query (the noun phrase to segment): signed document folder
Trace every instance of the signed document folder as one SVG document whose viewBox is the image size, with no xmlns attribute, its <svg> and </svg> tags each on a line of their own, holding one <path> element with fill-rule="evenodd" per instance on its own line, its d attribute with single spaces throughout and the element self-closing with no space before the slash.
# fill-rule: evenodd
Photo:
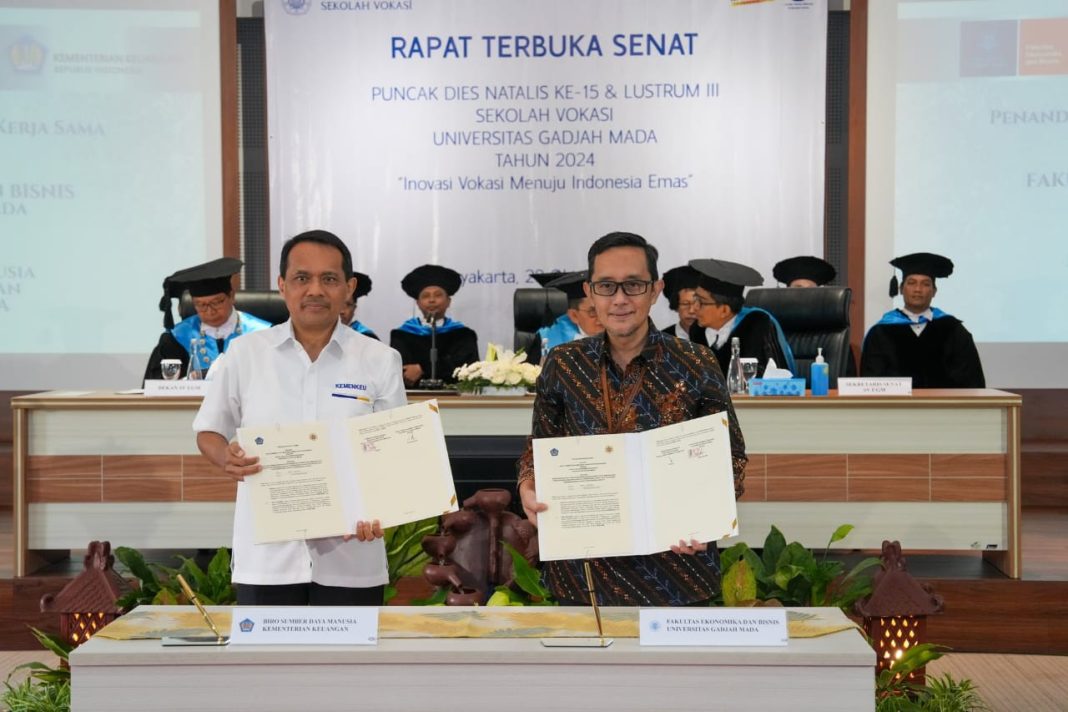
<svg viewBox="0 0 1068 712">
<path fill-rule="evenodd" d="M 436 400 L 430 400 L 344 420 L 310 422 L 297 424 L 242 428 L 238 429 L 239 442 L 249 456 L 259 456 L 263 471 L 244 480 L 252 502 L 256 544 L 336 536 L 354 533 L 357 520 L 379 520 L 383 529 L 457 510 L 457 500 Z"/>
<path fill-rule="evenodd" d="M 667 551 L 680 540 L 709 542 L 737 535 L 738 527 L 727 413 L 719 413 L 643 432 L 537 439 L 533 441 L 537 499 L 549 507 L 538 515 L 539 556 L 543 561 L 649 554 Z"/>
</svg>

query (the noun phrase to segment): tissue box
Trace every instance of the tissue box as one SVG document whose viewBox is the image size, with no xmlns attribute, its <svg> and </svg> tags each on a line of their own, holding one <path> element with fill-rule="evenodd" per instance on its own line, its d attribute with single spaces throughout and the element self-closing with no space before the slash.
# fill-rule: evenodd
<svg viewBox="0 0 1068 712">
<path fill-rule="evenodd" d="M 749 396 L 804 396 L 806 392 L 806 380 L 802 378 L 792 378 L 772 379 L 754 378 L 749 381 Z"/>
</svg>

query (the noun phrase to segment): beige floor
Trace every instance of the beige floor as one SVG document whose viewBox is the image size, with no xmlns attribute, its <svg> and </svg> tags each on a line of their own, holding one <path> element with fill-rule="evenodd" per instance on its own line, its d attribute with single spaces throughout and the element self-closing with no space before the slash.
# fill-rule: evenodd
<svg viewBox="0 0 1068 712">
<path fill-rule="evenodd" d="M 993 712 L 1068 712 L 1068 656 L 1041 656 L 974 654 L 951 654 L 927 666 L 929 675 L 949 674 L 956 679 L 970 679 L 978 688 L 982 697 Z M 19 664 L 32 661 L 39 661 L 54 666 L 58 661 L 52 656 L 42 651 L 0 651 L 0 675 L 4 678 Z M 27 673 L 21 670 L 14 679 L 21 679 Z"/>
<path fill-rule="evenodd" d="M 948 655 L 928 666 L 927 675 L 941 675 L 947 673 L 956 679 L 970 679 L 977 687 L 982 698 L 994 712 L 1068 712 L 1068 656 L 1054 656 L 977 654 L 958 654 Z"/>
</svg>

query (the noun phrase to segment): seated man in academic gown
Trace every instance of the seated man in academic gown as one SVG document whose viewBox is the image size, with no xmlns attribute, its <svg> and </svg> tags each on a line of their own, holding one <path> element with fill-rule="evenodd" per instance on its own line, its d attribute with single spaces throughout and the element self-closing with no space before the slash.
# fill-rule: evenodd
<svg viewBox="0 0 1068 712">
<path fill-rule="evenodd" d="M 929 253 L 915 253 L 894 259 L 889 263 L 903 272 L 903 281 L 900 289 L 905 308 L 889 311 L 867 332 L 862 349 L 861 375 L 873 377 L 913 377 L 913 388 L 984 388 L 985 380 L 979 356 L 972 337 L 960 320 L 930 305 L 937 291 L 935 279 L 951 276 L 954 264 L 946 257 Z M 891 298 L 899 293 L 896 272 L 889 289 Z"/>
<path fill-rule="evenodd" d="M 773 267 L 773 276 L 780 283 L 792 288 L 825 286 L 835 279 L 836 271 L 833 265 L 823 259 L 812 256 L 797 256 L 780 261 Z"/>
<path fill-rule="evenodd" d="M 669 308 L 677 313 L 679 318 L 677 323 L 662 329 L 663 333 L 683 339 L 688 341 L 690 330 L 697 320 L 698 303 L 694 292 L 700 279 L 700 274 L 687 264 L 669 270 L 663 274 L 664 292 L 668 299 Z"/>
<path fill-rule="evenodd" d="M 546 283 L 546 287 L 560 290 L 567 294 L 569 308 L 550 325 L 540 328 L 527 351 L 527 363 L 539 364 L 552 348 L 560 344 L 602 333 L 605 327 L 599 322 L 592 300 L 585 293 L 583 286 L 587 279 L 587 272 L 585 270 L 565 273 Z"/>
<path fill-rule="evenodd" d="M 750 267 L 729 261 L 713 259 L 690 260 L 689 265 L 701 275 L 696 291 L 696 298 L 700 303 L 696 322 L 690 333 L 691 341 L 711 348 L 725 374 L 731 361 L 731 338 L 738 337 L 740 344 L 740 356 L 756 358 L 758 362 L 758 375 L 762 375 L 769 359 L 774 359 L 777 367 L 796 371 L 793 355 L 777 320 L 767 310 L 745 306 L 744 287 L 763 285 L 763 277 Z"/>
<path fill-rule="evenodd" d="M 231 278 L 242 268 L 242 261 L 234 258 L 222 258 L 176 272 L 163 281 L 164 294 L 158 306 L 164 313 L 164 331 L 150 357 L 146 369 L 144 379 L 161 379 L 161 359 L 179 359 L 182 363 L 182 375 L 189 375 L 191 355 L 195 356 L 193 367 L 203 376 L 233 340 L 243 334 L 272 327 L 268 321 L 234 309 L 234 291 Z M 171 298 L 180 298 L 187 289 L 190 293 L 196 314 L 175 324 L 171 310 Z M 197 354 L 192 353 L 194 339 L 198 340 Z"/>
<path fill-rule="evenodd" d="M 358 299 L 368 294 L 372 288 L 372 281 L 369 276 L 354 270 L 353 275 L 357 280 L 356 288 L 350 298 L 345 301 L 339 318 L 342 323 L 348 325 L 357 332 L 374 339 L 379 340 L 375 332 L 355 318 Z"/>
<path fill-rule="evenodd" d="M 437 362 L 436 376 L 438 380 L 453 381 L 453 371 L 458 367 L 479 360 L 476 332 L 459 322 L 446 316 L 452 297 L 463 283 L 460 274 L 446 267 L 428 264 L 417 268 L 403 278 L 401 285 L 406 294 L 416 300 L 420 315 L 405 322 L 390 333 L 390 346 L 399 351 L 402 357 L 404 383 L 411 388 L 418 387 L 421 380 L 431 378 L 430 356 L 433 324 L 436 330 Z"/>
</svg>

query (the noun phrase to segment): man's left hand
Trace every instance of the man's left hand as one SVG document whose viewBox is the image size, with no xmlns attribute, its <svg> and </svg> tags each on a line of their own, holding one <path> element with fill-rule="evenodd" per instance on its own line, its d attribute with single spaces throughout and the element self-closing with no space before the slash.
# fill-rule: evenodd
<svg viewBox="0 0 1068 712">
<path fill-rule="evenodd" d="M 680 539 L 678 545 L 674 545 L 671 547 L 671 551 L 677 554 L 690 555 L 697 554 L 695 553 L 706 551 L 708 547 L 707 543 L 698 542 L 698 541 L 692 538 L 688 545 L 684 540 Z"/>
<path fill-rule="evenodd" d="M 357 522 L 355 534 L 347 534 L 343 536 L 344 541 L 348 541 L 354 537 L 361 542 L 382 538 L 385 535 L 378 519 L 371 522 L 361 521 Z"/>
</svg>

